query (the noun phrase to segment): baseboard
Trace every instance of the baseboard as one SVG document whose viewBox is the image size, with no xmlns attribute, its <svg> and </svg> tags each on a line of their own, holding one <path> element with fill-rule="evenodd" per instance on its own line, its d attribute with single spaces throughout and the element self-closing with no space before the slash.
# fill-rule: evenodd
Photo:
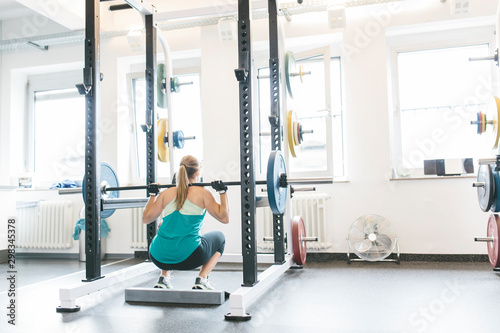
<svg viewBox="0 0 500 333">
<path fill-rule="evenodd" d="M 400 253 L 400 261 L 413 262 L 489 262 L 488 255 L 472 254 L 418 254 Z M 307 262 L 343 261 L 347 261 L 347 253 L 319 253 L 309 252 L 307 255 Z M 396 258 L 394 253 L 388 257 L 392 259 Z M 351 254 L 351 258 L 356 258 L 356 254 Z"/>
<path fill-rule="evenodd" d="M 422 254 L 400 253 L 400 261 L 405 262 L 489 262 L 488 255 L 476 254 Z M 16 258 L 37 259 L 79 259 L 79 253 L 25 253 L 16 253 Z M 307 262 L 347 261 L 347 257 L 346 253 L 325 253 L 309 252 L 307 255 Z M 128 259 L 126 258 L 148 259 L 148 251 L 135 251 L 134 254 L 108 253 L 105 255 L 105 259 Z M 7 250 L 0 250 L 0 263 L 3 263 L 7 261 Z M 389 258 L 395 258 L 394 252 Z M 351 254 L 351 258 L 356 258 L 355 254 Z M 234 262 L 242 262 L 237 260 Z M 267 260 L 262 260 L 265 261 L 267 264 Z"/>
<path fill-rule="evenodd" d="M 22 253 L 16 253 L 16 258 L 27 259 L 72 259 L 79 260 L 80 257 L 79 253 L 36 253 L 24 252 Z M 135 256 L 132 254 L 110 253 L 106 253 L 104 259 L 125 259 L 132 258 Z"/>
<path fill-rule="evenodd" d="M 488 255 L 474 254 L 409 254 L 402 253 L 400 256 L 400 261 L 415 262 L 489 262 Z M 309 252 L 307 255 L 307 262 L 314 262 L 341 261 L 347 261 L 347 253 L 327 253 Z M 134 256 L 135 258 L 144 259 L 148 259 L 147 251 L 135 251 Z M 388 257 L 393 259 L 396 257 L 395 252 Z M 351 254 L 351 258 L 356 258 L 355 254 Z"/>
</svg>

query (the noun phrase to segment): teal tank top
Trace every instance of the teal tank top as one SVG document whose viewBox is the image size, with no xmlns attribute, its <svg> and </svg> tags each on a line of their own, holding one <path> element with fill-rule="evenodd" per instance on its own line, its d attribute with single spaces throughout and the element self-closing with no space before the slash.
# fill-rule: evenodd
<svg viewBox="0 0 500 333">
<path fill-rule="evenodd" d="M 206 211 L 206 210 L 187 200 L 179 211 L 176 210 L 176 203 L 174 198 L 165 208 L 163 221 L 156 235 L 153 239 L 150 248 L 150 253 L 157 261 L 168 264 L 173 264 L 182 262 L 188 258 L 201 243 L 199 234 Z"/>
</svg>

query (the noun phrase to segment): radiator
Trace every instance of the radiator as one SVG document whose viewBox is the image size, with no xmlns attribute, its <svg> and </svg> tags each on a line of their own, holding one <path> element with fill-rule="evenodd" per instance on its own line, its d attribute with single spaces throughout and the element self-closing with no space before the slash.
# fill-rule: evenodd
<svg viewBox="0 0 500 333">
<path fill-rule="evenodd" d="M 325 193 L 295 193 L 292 201 L 292 216 L 299 215 L 303 217 L 307 237 L 318 237 L 318 241 L 311 242 L 307 242 L 307 249 L 314 250 L 325 250 L 331 248 L 332 244 L 328 241 L 327 234 L 327 200 L 330 196 Z M 263 241 L 263 237 L 272 237 L 273 233 L 273 227 L 272 214 L 269 208 L 257 208 L 257 231 L 259 236 L 258 240 L 258 248 L 262 250 L 272 250 L 274 245 L 272 241 Z"/>
<path fill-rule="evenodd" d="M 147 237 L 147 225 L 142 222 L 142 219 L 144 208 L 132 208 L 132 233 L 131 248 L 136 249 L 146 249 L 148 244 Z"/>
<path fill-rule="evenodd" d="M 18 203 L 17 207 L 18 225 L 18 236 L 16 239 L 16 247 L 21 248 L 52 249 L 67 249 L 72 247 L 72 229 L 75 222 L 73 214 L 73 201 L 40 201 L 36 203 Z"/>
</svg>

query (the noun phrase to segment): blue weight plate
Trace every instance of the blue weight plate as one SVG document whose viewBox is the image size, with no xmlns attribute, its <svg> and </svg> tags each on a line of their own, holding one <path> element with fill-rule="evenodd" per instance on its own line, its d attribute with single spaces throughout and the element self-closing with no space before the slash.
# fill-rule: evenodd
<svg viewBox="0 0 500 333">
<path fill-rule="evenodd" d="M 495 182 L 495 191 L 493 199 L 493 203 L 491 207 L 491 211 L 496 212 L 500 212 L 500 196 L 498 195 L 498 191 L 500 188 L 500 173 L 496 171 L 494 171 L 494 167 L 492 165 L 493 178 L 494 176 Z"/>
<path fill-rule="evenodd" d="M 102 182 L 105 181 L 108 183 L 108 187 L 119 187 L 118 178 L 114 170 L 111 165 L 105 162 L 101 162 L 101 168 L 100 172 L 101 182 L 99 183 L 99 187 Z M 105 210 L 101 212 L 101 219 L 107 218 L 111 216 L 115 211 L 115 209 L 111 209 L 109 210 Z M 108 199 L 119 198 L 119 191 L 113 191 L 108 193 Z M 82 194 L 85 202 L 85 176 L 83 179 Z"/>
<path fill-rule="evenodd" d="M 180 149 L 184 148 L 185 143 L 184 138 L 184 134 L 182 130 L 177 130 L 179 131 L 174 131 L 173 135 L 174 147 Z"/>
<path fill-rule="evenodd" d="M 286 173 L 286 167 L 284 159 L 280 151 L 272 151 L 269 157 L 267 171 L 267 189 L 269 204 L 273 214 L 283 214 L 286 204 L 288 187 L 279 187 L 279 179 L 281 174 Z"/>
</svg>

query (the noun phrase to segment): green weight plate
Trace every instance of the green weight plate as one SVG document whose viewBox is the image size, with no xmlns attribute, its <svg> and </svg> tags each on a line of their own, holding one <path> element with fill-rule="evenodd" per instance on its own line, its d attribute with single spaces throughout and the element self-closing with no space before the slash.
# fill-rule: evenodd
<svg viewBox="0 0 500 333">
<path fill-rule="evenodd" d="M 100 174 L 101 180 L 100 184 L 106 183 L 108 187 L 119 187 L 118 178 L 114 170 L 111 165 L 105 162 L 101 162 L 101 167 Z M 115 211 L 115 209 L 111 209 L 109 210 L 105 210 L 101 212 L 101 220 L 110 217 Z M 119 191 L 113 191 L 108 193 L 107 199 L 119 198 Z M 85 186 L 83 185 L 82 190 L 83 199 L 85 202 Z M 82 185 L 85 184 L 85 178 L 84 176 Z"/>
<path fill-rule="evenodd" d="M 157 106 L 164 109 L 167 108 L 167 100 L 166 79 L 166 68 L 164 64 L 161 63 L 157 65 Z"/>
<path fill-rule="evenodd" d="M 288 187 L 279 187 L 279 181 L 280 175 L 286 173 L 286 167 L 285 162 L 283 156 L 280 151 L 272 151 L 269 158 L 268 162 L 267 173 L 267 189 L 269 204 L 273 214 L 283 214 L 286 206 L 287 195 Z"/>
<path fill-rule="evenodd" d="M 295 58 L 293 52 L 289 51 L 288 51 L 285 56 L 285 72 L 286 84 L 287 90 L 291 98 L 293 98 L 293 81 L 292 83 L 293 78 L 291 75 L 296 72 L 296 63 Z"/>
<path fill-rule="evenodd" d="M 478 172 L 477 181 L 479 183 L 484 184 L 484 186 L 477 187 L 477 191 L 478 199 L 480 207 L 484 212 L 489 211 L 493 204 L 495 197 L 496 190 L 495 181 L 491 167 L 492 166 L 486 165 L 480 165 Z"/>
<path fill-rule="evenodd" d="M 178 93 L 180 92 L 180 84 L 179 79 L 176 77 L 172 77 L 170 80 L 171 84 L 171 88 L 170 86 L 171 92 Z"/>
<path fill-rule="evenodd" d="M 495 181 L 495 191 L 493 201 L 491 208 L 491 211 L 494 212 L 500 212 L 500 197 L 498 194 L 498 189 L 500 189 L 500 173 L 497 171 L 495 171 L 492 169 L 493 176 Z M 492 168 L 494 168 L 493 165 Z"/>
</svg>

